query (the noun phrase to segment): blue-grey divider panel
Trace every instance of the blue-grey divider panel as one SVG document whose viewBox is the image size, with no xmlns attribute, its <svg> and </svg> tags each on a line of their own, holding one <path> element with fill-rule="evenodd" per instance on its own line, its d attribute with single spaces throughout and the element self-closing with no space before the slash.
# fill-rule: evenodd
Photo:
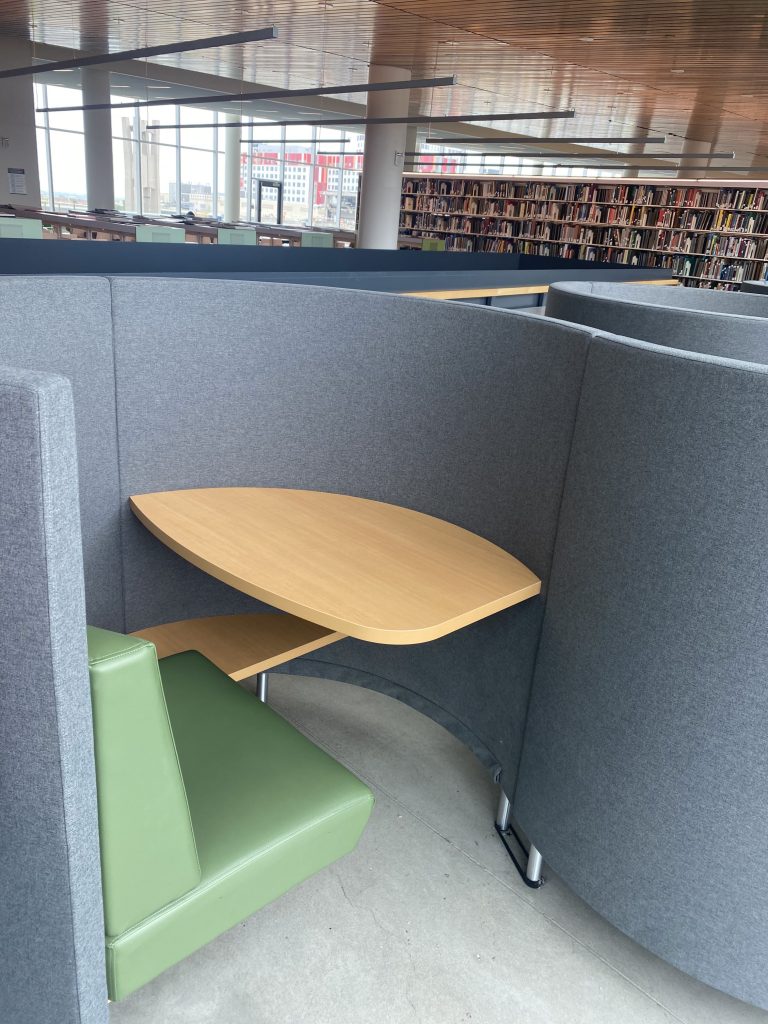
<svg viewBox="0 0 768 1024">
<path fill-rule="evenodd" d="M 119 545 L 117 443 L 116 439 L 110 286 L 105 279 L 66 277 L 0 277 L 0 364 L 61 374 L 72 381 L 76 415 L 87 608 L 90 624 L 121 630 L 124 623 Z"/>
<path fill-rule="evenodd" d="M 202 245 L 161 246 L 142 243 L 104 242 L 85 244 L 81 241 L 47 241 L 0 239 L 0 274 L 59 274 L 250 273 L 388 273 L 490 271 L 537 271 L 537 280 L 548 280 L 540 274 L 553 271 L 588 270 L 595 279 L 615 272 L 623 279 L 669 277 L 669 271 L 549 257 L 537 257 L 520 254 L 433 252 L 394 250 L 338 249 L 326 250 L 272 247 Z"/>
<path fill-rule="evenodd" d="M 582 324 L 600 330 L 689 351 L 759 362 L 768 362 L 768 299 L 762 296 L 675 287 L 626 285 L 593 282 L 589 283 L 556 283 L 550 287 L 546 302 L 546 315 L 565 321 Z"/>
<path fill-rule="evenodd" d="M 597 336 L 590 348 L 568 472 L 514 810 L 521 824 L 553 869 L 597 911 L 664 959 L 722 990 L 768 1008 L 768 851 L 765 809 L 768 805 L 768 639 L 768 372 L 765 368 Z"/>
<path fill-rule="evenodd" d="M 272 247 L 199 245 L 193 244 L 168 249 L 146 243 L 105 242 L 83 245 L 82 241 L 60 240 L 56 242 L 12 239 L 0 239 L 0 274 L 52 273 L 71 274 L 194 272 L 285 272 L 343 272 L 447 270 L 515 270 L 530 258 L 511 254 L 473 254 L 388 250 L 342 249 L 326 250 Z M 553 258 L 548 262 L 553 268 L 572 262 Z"/>
<path fill-rule="evenodd" d="M 548 284 L 554 281 L 592 282 L 596 277 L 620 281 L 643 280 L 648 277 L 635 269 L 604 268 L 600 270 L 567 268 L 554 270 L 455 270 L 447 271 L 421 270 L 417 273 L 410 271 L 374 271 L 314 272 L 272 271 L 163 272 L 161 276 L 186 278 L 242 280 L 314 285 L 405 294 L 428 291 L 437 292 L 471 290 L 479 293 L 470 301 L 486 305 L 485 299 L 492 299 L 491 305 L 510 308 L 517 304 L 539 305 L 544 293 L 492 296 L 495 289 L 528 287 Z"/>
<path fill-rule="evenodd" d="M 61 377 L 0 367 L 0 696 L 0 1021 L 12 1024 L 106 1024 L 107 1014 L 96 800 L 77 485 L 77 470 L 71 388 Z"/>
<path fill-rule="evenodd" d="M 168 551 L 132 518 L 126 503 L 130 493 L 199 486 L 254 485 L 323 489 L 394 502 L 441 517 L 475 531 L 513 552 L 542 577 L 547 575 L 586 345 L 585 332 L 504 312 L 371 293 L 255 283 L 118 278 L 113 283 L 126 597 L 128 629 L 175 619 L 251 608 L 255 603 L 199 572 Z M 488 762 L 501 763 L 513 781 L 541 615 L 541 599 L 534 600 L 436 643 L 403 649 L 346 641 L 311 661 L 314 670 L 392 691 L 451 727 Z"/>
</svg>

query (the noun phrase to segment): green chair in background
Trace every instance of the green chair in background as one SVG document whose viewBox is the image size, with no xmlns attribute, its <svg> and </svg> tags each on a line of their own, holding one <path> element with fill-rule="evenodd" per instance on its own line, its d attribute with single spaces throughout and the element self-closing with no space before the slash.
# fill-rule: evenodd
<svg viewBox="0 0 768 1024">
<path fill-rule="evenodd" d="M 183 243 L 187 240 L 185 230 L 183 227 L 146 224 L 140 224 L 136 226 L 136 241 L 144 243 Z"/>
<path fill-rule="evenodd" d="M 43 226 L 41 221 L 29 218 L 9 217 L 0 217 L 0 238 L 10 238 L 43 239 Z"/>
<path fill-rule="evenodd" d="M 255 229 L 247 228 L 218 228 L 217 233 L 217 242 L 221 245 L 258 245 L 258 236 Z"/>
<path fill-rule="evenodd" d="M 154 646 L 143 640 L 91 627 L 89 645 L 106 941 L 107 980 L 110 999 L 118 1001 L 249 915 L 354 848 L 370 815 L 374 797 L 366 786 L 254 696 L 245 691 L 196 651 L 177 654 L 158 661 Z"/>
<path fill-rule="evenodd" d="M 300 239 L 300 243 L 301 247 L 314 247 L 333 248 L 333 233 L 314 231 L 302 231 Z"/>
</svg>

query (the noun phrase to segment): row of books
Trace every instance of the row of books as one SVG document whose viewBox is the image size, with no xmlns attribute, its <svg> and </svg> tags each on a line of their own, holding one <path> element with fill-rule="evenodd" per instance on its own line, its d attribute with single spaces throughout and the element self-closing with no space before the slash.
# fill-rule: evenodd
<svg viewBox="0 0 768 1024">
<path fill-rule="evenodd" d="M 728 209 L 736 211 L 768 209 L 768 189 L 756 187 L 746 188 L 665 185 L 661 184 L 601 184 L 597 182 L 587 182 L 568 184 L 535 180 L 523 181 L 501 178 L 450 178 L 443 176 L 405 176 L 403 180 L 403 195 L 428 195 L 475 198 L 511 198 L 547 201 L 633 205 L 667 206 L 686 209 L 709 207 Z"/>
<path fill-rule="evenodd" d="M 684 257 L 679 259 L 679 265 L 675 272 L 679 275 L 685 277 L 692 277 L 705 280 L 713 280 L 739 282 L 755 278 L 757 272 L 753 268 L 755 264 L 743 263 L 730 263 L 721 258 Z"/>
<path fill-rule="evenodd" d="M 749 279 L 766 278 L 766 262 L 735 261 L 723 254 L 662 252 L 635 249 L 622 245 L 595 245 L 586 240 L 560 243 L 550 240 L 521 239 L 450 234 L 446 238 L 446 249 L 450 251 L 508 253 L 518 253 L 569 258 L 642 267 L 669 269 L 672 275 L 695 279 L 737 282 Z"/>
<path fill-rule="evenodd" d="M 768 234 L 768 212 L 757 212 L 720 209 L 715 210 L 690 210 L 678 211 L 667 208 L 659 210 L 656 220 L 656 226 L 675 227 L 693 230 L 714 230 L 741 232 L 748 234 Z"/>
<path fill-rule="evenodd" d="M 768 234 L 768 213 L 747 213 L 722 209 L 702 211 L 678 210 L 640 206 L 624 206 L 618 207 L 587 204 L 543 202 L 539 203 L 526 200 L 505 200 L 501 203 L 492 201 L 463 198 L 421 197 L 406 197 L 400 227 L 427 226 L 433 223 L 435 228 L 439 227 L 438 221 L 430 222 L 428 218 L 447 218 L 459 215 L 480 219 L 491 217 L 514 219 L 538 218 L 543 220 L 576 221 L 600 224 L 663 228 L 677 228 L 703 232 L 714 230 L 755 234 Z M 414 214 L 425 217 L 414 219 Z"/>
<path fill-rule="evenodd" d="M 728 256 L 739 259 L 768 261 L 768 237 L 758 239 L 717 233 L 691 233 L 672 230 L 652 230 L 618 226 L 589 226 L 566 222 L 531 220 L 509 220 L 494 218 L 467 218 L 453 216 L 438 220 L 430 215 L 414 214 L 412 219 L 407 217 L 402 226 L 403 234 L 413 233 L 438 237 L 457 234 L 494 238 L 517 238 L 586 244 L 624 248 Z"/>
<path fill-rule="evenodd" d="M 712 235 L 705 238 L 704 244 L 700 250 L 693 250 L 715 255 L 721 255 L 744 259 L 764 259 L 766 255 L 766 240 L 758 242 L 756 240 L 731 236 L 724 237 L 716 235 Z"/>
</svg>

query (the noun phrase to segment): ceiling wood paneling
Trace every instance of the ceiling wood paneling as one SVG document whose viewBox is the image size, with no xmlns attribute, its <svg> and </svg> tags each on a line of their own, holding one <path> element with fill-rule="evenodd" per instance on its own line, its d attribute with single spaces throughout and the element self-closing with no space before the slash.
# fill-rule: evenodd
<svg viewBox="0 0 768 1024">
<path fill-rule="evenodd" d="M 768 153 L 768 0 L 455 0 L 168 0 L 0 0 L 0 32 L 85 51 L 115 50 L 277 25 L 279 40 L 156 59 L 156 63 L 273 86 L 297 88 L 365 80 L 369 61 L 410 69 L 418 77 L 457 73 L 461 87 L 413 95 L 412 111 L 427 114 L 576 108 L 577 118 L 568 122 L 510 124 L 510 130 L 544 138 L 567 134 L 635 134 L 644 128 L 668 136 L 669 151 L 701 148 L 702 144 L 737 151 L 736 164 L 764 164 Z"/>
</svg>

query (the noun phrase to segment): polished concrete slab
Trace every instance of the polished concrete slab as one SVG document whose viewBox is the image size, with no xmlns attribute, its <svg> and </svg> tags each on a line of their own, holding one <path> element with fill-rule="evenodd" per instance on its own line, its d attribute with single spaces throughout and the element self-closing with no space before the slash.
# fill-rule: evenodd
<svg viewBox="0 0 768 1024">
<path fill-rule="evenodd" d="M 383 695 L 336 682 L 272 675 L 270 681 L 273 706 L 370 784 L 378 802 L 358 850 L 252 917 L 111 1010 L 111 1024 L 464 1024 L 662 1024 L 768 1024 L 768 1014 L 718 993 L 658 960 L 599 918 L 545 868 L 546 885 L 536 893 L 521 885 L 491 826 L 498 792 L 483 769 L 460 743 L 434 723 Z"/>
</svg>

